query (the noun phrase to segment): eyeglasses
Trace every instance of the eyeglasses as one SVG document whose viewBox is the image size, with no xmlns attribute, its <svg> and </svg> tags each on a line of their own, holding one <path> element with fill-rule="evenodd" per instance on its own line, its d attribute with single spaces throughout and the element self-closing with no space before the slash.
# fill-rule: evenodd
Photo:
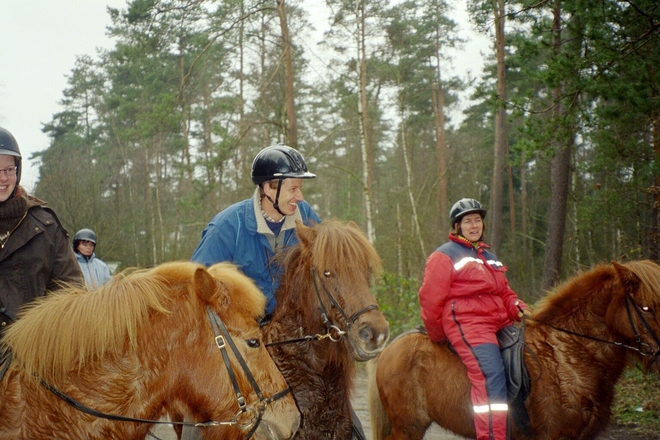
<svg viewBox="0 0 660 440">
<path fill-rule="evenodd" d="M 17 172 L 18 168 L 18 166 L 13 166 L 4 169 L 0 169 L 0 174 L 4 173 L 7 177 L 15 176 Z"/>
</svg>

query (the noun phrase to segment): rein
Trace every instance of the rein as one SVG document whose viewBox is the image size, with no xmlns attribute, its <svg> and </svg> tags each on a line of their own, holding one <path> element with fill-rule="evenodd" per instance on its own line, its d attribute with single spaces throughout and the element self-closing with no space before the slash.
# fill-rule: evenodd
<svg viewBox="0 0 660 440">
<path fill-rule="evenodd" d="M 347 333 L 358 318 L 363 314 L 371 310 L 378 310 L 378 304 L 372 304 L 363 308 L 355 313 L 349 318 L 334 297 L 321 280 L 313 265 L 311 265 L 311 272 L 322 320 L 326 327 L 326 334 L 307 335 L 299 338 L 277 341 L 265 344 L 267 346 L 273 346 L 318 340 L 322 340 L 328 338 L 333 342 L 339 342 L 343 336 Z M 347 330 L 342 330 L 339 326 L 334 324 L 330 321 L 327 309 L 324 307 L 319 288 L 320 283 L 323 291 L 329 299 L 332 305 L 339 313 L 346 324 Z M 324 274 L 329 275 L 327 271 Z"/>
<path fill-rule="evenodd" d="M 528 319 L 554 329 L 558 331 L 591 340 L 612 345 L 634 351 L 645 357 L 654 359 L 660 356 L 660 341 L 640 312 L 639 308 L 629 295 L 626 298 L 626 309 L 630 325 L 633 331 L 638 347 L 634 347 L 621 342 L 611 341 L 576 332 L 549 324 L 524 315 L 524 319 Z M 631 302 L 638 317 L 647 331 L 653 338 L 658 346 L 658 350 L 654 352 L 649 344 L 643 342 L 633 321 L 630 306 Z"/>
<path fill-rule="evenodd" d="M 245 361 L 238 350 L 226 327 L 218 314 L 207 305 L 206 310 L 214 332 L 216 344 L 221 351 L 225 365 L 231 380 L 239 407 L 238 411 L 232 420 L 224 421 L 189 422 L 163 421 L 128 417 L 119 415 L 103 413 L 86 406 L 42 379 L 39 382 L 52 393 L 76 409 L 87 414 L 100 418 L 117 421 L 156 424 L 160 424 L 202 427 L 212 427 L 230 425 L 236 426 L 243 430 L 250 429 L 245 438 L 250 439 L 261 422 L 263 414 L 268 405 L 292 392 L 288 387 L 268 398 L 264 397 Z M 244 397 L 240 391 L 234 370 L 231 365 L 227 351 L 227 344 L 229 345 L 247 377 L 259 400 L 252 405 L 247 405 Z"/>
</svg>

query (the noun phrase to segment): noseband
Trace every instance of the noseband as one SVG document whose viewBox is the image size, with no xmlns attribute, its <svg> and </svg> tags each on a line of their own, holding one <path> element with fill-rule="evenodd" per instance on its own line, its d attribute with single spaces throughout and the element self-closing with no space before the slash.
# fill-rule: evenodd
<svg viewBox="0 0 660 440">
<path fill-rule="evenodd" d="M 238 350 L 228 330 L 219 315 L 207 305 L 206 310 L 214 332 L 216 344 L 220 350 L 232 384 L 239 407 L 238 411 L 232 420 L 224 421 L 189 422 L 163 421 L 128 417 L 100 412 L 86 406 L 42 379 L 40 379 L 41 384 L 55 395 L 77 410 L 96 417 L 117 421 L 188 426 L 201 427 L 209 427 L 233 425 L 242 430 L 249 430 L 245 438 L 248 439 L 252 437 L 261 422 L 263 415 L 268 405 L 292 392 L 288 387 L 266 399 L 261 391 L 244 359 Z M 239 389 L 238 382 L 227 351 L 227 344 L 230 347 L 249 381 L 259 400 L 250 405 L 246 404 L 245 398 Z"/>
<path fill-rule="evenodd" d="M 320 277 L 312 264 L 311 269 L 312 277 L 321 315 L 321 319 L 326 326 L 326 334 L 307 335 L 303 337 L 272 342 L 266 344 L 266 346 L 272 346 L 316 340 L 321 340 L 327 338 L 334 342 L 339 342 L 361 315 L 371 310 L 379 310 L 378 304 L 372 304 L 365 307 L 356 312 L 349 318 L 338 302 L 320 279 Z M 321 291 L 319 288 L 319 283 L 323 291 L 328 298 L 333 308 L 337 309 L 345 324 L 346 330 L 342 330 L 340 326 L 332 323 L 330 320 L 328 312 L 323 303 L 321 296 Z M 327 277 L 331 272 L 325 271 L 324 273 Z"/>
</svg>

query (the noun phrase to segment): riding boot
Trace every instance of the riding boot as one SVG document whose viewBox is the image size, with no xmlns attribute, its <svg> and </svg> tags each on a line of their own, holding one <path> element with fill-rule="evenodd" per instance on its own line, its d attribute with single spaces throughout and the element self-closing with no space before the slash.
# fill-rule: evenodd
<svg viewBox="0 0 660 440">
<path fill-rule="evenodd" d="M 355 411 L 351 406 L 352 430 L 352 440 L 367 440 L 366 436 L 363 429 L 362 424 Z"/>
<path fill-rule="evenodd" d="M 183 425 L 182 431 L 181 440 L 198 440 L 203 438 L 201 429 L 190 425 Z M 186 420 L 184 421 L 190 422 L 190 420 Z"/>
</svg>

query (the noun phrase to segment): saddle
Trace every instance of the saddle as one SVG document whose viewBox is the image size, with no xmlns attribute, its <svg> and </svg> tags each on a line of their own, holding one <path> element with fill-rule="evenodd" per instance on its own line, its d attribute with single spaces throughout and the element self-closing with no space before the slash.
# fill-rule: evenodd
<svg viewBox="0 0 660 440">
<path fill-rule="evenodd" d="M 524 403 L 529 395 L 531 388 L 531 382 L 523 357 L 526 346 L 524 340 L 524 324 L 520 327 L 512 325 L 503 328 L 497 333 L 497 337 L 504 366 L 507 388 L 507 394 L 511 417 L 521 433 L 526 437 L 531 437 L 532 433 L 529 420 L 529 416 L 525 407 Z M 416 329 L 407 332 L 420 332 L 427 335 L 426 330 L 422 325 Z M 451 344 L 447 342 L 450 351 L 456 353 Z"/>
<path fill-rule="evenodd" d="M 504 367 L 507 385 L 508 402 L 511 409 L 511 416 L 521 433 L 527 437 L 531 437 L 532 433 L 528 414 L 524 404 L 531 390 L 531 382 L 523 357 L 525 348 L 524 335 L 524 324 L 520 327 L 513 325 L 507 326 L 498 331 L 497 336 Z"/>
</svg>

